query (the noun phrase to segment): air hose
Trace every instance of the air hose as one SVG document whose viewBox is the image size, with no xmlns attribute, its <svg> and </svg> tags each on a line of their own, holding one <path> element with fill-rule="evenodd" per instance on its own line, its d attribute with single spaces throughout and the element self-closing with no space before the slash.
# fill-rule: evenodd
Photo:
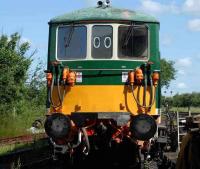
<svg viewBox="0 0 200 169">
<path fill-rule="evenodd" d="M 59 102 L 60 103 L 56 105 L 53 101 L 52 96 L 54 85 L 54 77 L 53 75 L 52 81 L 51 88 L 50 86 L 49 100 L 53 108 L 57 108 L 61 106 L 62 104 L 61 100 L 60 99 L 60 92 L 57 87 L 58 92 Z M 59 86 L 58 83 L 57 86 Z"/>
<path fill-rule="evenodd" d="M 147 75 L 146 67 L 146 63 L 144 66 L 144 86 L 143 99 L 143 105 L 146 109 L 146 97 L 147 83 L 147 78 L 146 73 Z"/>
<path fill-rule="evenodd" d="M 150 92 L 151 90 L 150 95 L 150 102 L 148 106 L 141 104 L 140 102 L 136 97 L 134 93 L 134 87 L 135 86 L 131 85 L 131 88 L 134 99 L 136 101 L 137 105 L 141 106 L 139 107 L 147 108 L 151 108 L 155 101 L 155 98 L 156 92 L 152 84 L 152 87 L 151 85 Z M 154 93 L 153 91 L 154 89 Z"/>
<path fill-rule="evenodd" d="M 151 77 L 150 80 L 150 96 L 149 107 L 152 107 L 155 101 L 156 94 L 156 87 L 154 89 L 153 85 L 153 82 Z M 154 92 L 153 90 L 154 90 L 155 90 Z"/>
<path fill-rule="evenodd" d="M 63 98 L 64 100 L 65 90 L 65 86 L 64 88 L 63 95 L 61 98 L 60 83 L 60 78 L 59 80 L 60 72 L 59 67 L 56 68 L 58 69 L 56 74 L 57 84 L 57 90 L 59 102 L 57 105 L 53 102 L 52 95 L 54 87 L 54 71 L 51 72 L 53 72 L 52 75 L 53 73 L 52 77 L 52 81 L 50 89 L 48 94 L 49 96 L 49 101 L 51 104 L 53 108 L 57 108 L 62 106 Z"/>
<path fill-rule="evenodd" d="M 62 102 L 60 89 L 60 85 L 59 82 L 60 84 L 59 79 L 59 75 L 57 78 L 57 89 L 59 101 L 62 106 Z"/>
<path fill-rule="evenodd" d="M 147 80 L 146 69 L 145 67 L 144 80 L 144 85 L 143 100 L 143 104 L 140 103 L 139 98 L 137 99 L 134 93 L 134 86 L 135 85 L 131 84 L 131 88 L 134 99 L 139 106 L 146 109 L 147 108 L 151 108 L 153 105 L 155 101 L 156 93 L 156 87 L 153 86 L 152 78 L 150 77 L 150 73 L 148 74 L 149 78 L 150 86 L 150 96 L 149 105 L 146 105 L 146 101 L 147 87 Z"/>
</svg>

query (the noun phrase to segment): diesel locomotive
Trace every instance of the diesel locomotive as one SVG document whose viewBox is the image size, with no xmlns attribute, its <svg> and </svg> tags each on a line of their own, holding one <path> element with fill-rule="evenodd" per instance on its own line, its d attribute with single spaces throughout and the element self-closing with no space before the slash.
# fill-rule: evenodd
<svg viewBox="0 0 200 169">
<path fill-rule="evenodd" d="M 45 130 L 53 147 L 53 154 L 54 158 L 67 154 L 71 157 L 77 153 L 86 156 L 95 150 L 108 149 L 115 149 L 121 145 L 132 144 L 138 147 L 143 148 L 147 147 L 149 140 L 156 134 L 157 128 L 157 120 L 159 115 L 160 105 L 160 63 L 159 40 L 159 22 L 154 17 L 134 11 L 125 9 L 120 9 L 112 7 L 109 1 L 104 2 L 99 1 L 97 6 L 79 10 L 56 17 L 50 20 L 49 27 L 48 62 L 46 73 L 48 93 L 47 96 L 47 111 L 45 125 Z M 138 151 L 131 151 L 132 154 L 138 155 Z M 128 156 L 133 157 L 130 153 L 124 153 Z"/>
</svg>

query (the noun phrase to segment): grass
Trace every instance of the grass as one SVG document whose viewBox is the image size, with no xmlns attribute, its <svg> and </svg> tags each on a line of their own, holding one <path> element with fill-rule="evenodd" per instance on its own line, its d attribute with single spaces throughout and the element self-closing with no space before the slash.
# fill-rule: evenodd
<svg viewBox="0 0 200 169">
<path fill-rule="evenodd" d="M 12 163 L 11 168 L 12 169 L 21 169 L 21 162 L 20 157 L 15 164 L 15 162 Z"/>
<path fill-rule="evenodd" d="M 169 110 L 175 111 L 182 112 L 188 112 L 188 108 L 186 107 L 174 107 Z M 200 113 L 200 107 L 191 107 L 190 110 L 192 113 Z"/>
<path fill-rule="evenodd" d="M 38 149 L 40 148 L 48 145 L 48 142 L 45 140 L 36 140 L 32 143 L 22 143 L 14 144 L 10 145 L 0 146 L 0 156 L 5 155 L 9 153 L 17 151 L 25 148 L 29 148 Z"/>
<path fill-rule="evenodd" d="M 5 155 L 6 154 L 17 150 L 28 146 L 28 144 L 13 144 L 11 145 L 7 145 L 0 147 L 0 155 Z"/>
<path fill-rule="evenodd" d="M 17 103 L 13 109 L 13 107 L 9 108 L 11 110 L 6 109 L 6 107 L 3 107 L 4 109 L 1 108 L 0 110 L 6 110 L 4 111 L 0 111 L 0 138 L 11 137 L 19 136 L 22 135 L 27 134 L 31 134 L 31 133 L 28 129 L 32 128 L 32 124 L 36 119 L 41 118 L 39 119 L 46 117 L 44 116 L 45 112 L 45 105 L 39 105 L 30 101 L 24 101 Z M 33 143 L 28 143 L 30 144 L 25 143 L 21 144 L 15 144 L 3 146 L 0 146 L 0 155 L 10 152 L 11 152 L 27 147 L 35 147 L 40 146 L 40 142 L 35 142 Z M 37 138 L 34 139 L 37 140 Z"/>
<path fill-rule="evenodd" d="M 45 107 L 44 105 L 38 106 L 34 106 L 30 103 L 26 103 L 26 105 L 19 105 L 20 108 L 16 111 L 11 112 L 6 114 L 2 112 L 0 112 L 0 138 L 3 137 L 12 137 L 26 134 L 31 133 L 27 131 L 32 125 L 32 124 L 36 119 L 40 118 L 44 118 L 45 111 Z"/>
</svg>

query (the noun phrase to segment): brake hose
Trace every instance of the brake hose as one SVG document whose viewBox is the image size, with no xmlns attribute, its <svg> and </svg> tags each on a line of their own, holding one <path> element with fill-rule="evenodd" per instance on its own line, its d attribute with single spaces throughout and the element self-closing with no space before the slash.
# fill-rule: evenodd
<svg viewBox="0 0 200 169">
<path fill-rule="evenodd" d="M 145 106 L 141 105 L 139 101 L 136 97 L 134 93 L 134 87 L 135 86 L 131 85 L 131 88 L 134 99 L 136 102 L 140 107 L 144 107 Z"/>
<path fill-rule="evenodd" d="M 53 102 L 52 96 L 54 85 L 54 77 L 53 75 L 52 82 L 50 90 L 50 101 L 53 108 L 56 108 L 61 106 L 61 101 L 58 105 L 54 105 L 56 104 Z"/>
<path fill-rule="evenodd" d="M 143 99 L 143 106 L 146 107 L 146 95 L 147 85 L 147 81 L 146 70 L 145 68 L 144 79 L 144 86 Z"/>
<path fill-rule="evenodd" d="M 59 74 L 58 73 L 57 80 L 57 88 L 58 96 L 60 104 L 61 106 L 62 104 L 61 94 L 60 91 L 59 78 Z"/>
<path fill-rule="evenodd" d="M 153 85 L 152 78 L 150 78 L 150 96 L 149 105 L 152 106 L 154 102 L 155 98 L 155 92 L 154 94 L 154 98 L 153 95 Z"/>
<path fill-rule="evenodd" d="M 145 108 L 151 108 L 153 105 L 155 101 L 156 93 L 156 87 L 152 87 L 154 86 L 152 84 L 150 89 L 152 92 L 150 94 L 150 105 L 147 107 Z M 152 98 L 153 95 L 153 100 Z M 153 91 L 154 89 L 154 93 Z M 152 99 L 152 100 L 151 101 L 151 99 Z"/>
<path fill-rule="evenodd" d="M 139 106 L 145 108 L 151 108 L 155 101 L 156 91 L 153 86 L 152 81 L 151 79 L 150 81 L 151 85 L 150 92 L 150 104 L 148 106 L 144 105 L 141 105 L 139 101 L 136 97 L 134 93 L 134 87 L 135 86 L 131 85 L 131 88 L 134 99 Z M 152 91 L 155 90 L 154 92 Z"/>
<path fill-rule="evenodd" d="M 61 95 L 59 81 L 59 75 L 57 78 L 57 90 L 58 94 L 59 104 L 55 105 L 55 103 L 53 101 L 52 96 L 54 85 L 54 75 L 52 78 L 52 82 L 49 93 L 49 100 L 53 108 L 56 108 L 61 106 L 64 98 L 65 92 L 65 87 L 63 92 L 63 96 L 61 99 Z"/>
</svg>

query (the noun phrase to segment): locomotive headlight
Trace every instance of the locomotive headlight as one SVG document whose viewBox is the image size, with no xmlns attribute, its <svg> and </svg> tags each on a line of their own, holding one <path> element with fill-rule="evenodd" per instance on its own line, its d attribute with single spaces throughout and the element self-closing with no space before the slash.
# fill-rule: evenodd
<svg viewBox="0 0 200 169">
<path fill-rule="evenodd" d="M 142 141 L 148 140 L 154 136 L 156 132 L 157 128 L 157 125 L 155 119 L 153 117 L 146 114 L 140 114 L 142 115 L 138 115 L 134 117 L 133 118 L 130 125 L 130 129 L 133 135 L 133 137 L 134 137 L 139 140 L 144 140 Z"/>
<path fill-rule="evenodd" d="M 100 7 L 104 4 L 103 3 L 102 1 L 98 1 L 97 3 L 98 7 Z"/>
<path fill-rule="evenodd" d="M 44 127 L 45 127 L 45 130 L 48 136 L 55 140 L 58 139 L 62 139 L 67 137 L 68 136 L 71 129 L 71 123 L 69 117 L 66 116 L 60 113 L 56 113 L 52 115 L 47 117 L 47 119 L 46 119 Z"/>
</svg>

